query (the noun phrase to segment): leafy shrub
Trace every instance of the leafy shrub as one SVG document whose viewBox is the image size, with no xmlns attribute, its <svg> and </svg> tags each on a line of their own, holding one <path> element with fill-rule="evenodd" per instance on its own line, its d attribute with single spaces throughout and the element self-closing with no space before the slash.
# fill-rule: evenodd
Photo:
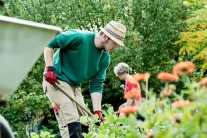
<svg viewBox="0 0 207 138">
<path fill-rule="evenodd" d="M 31 133 L 31 138 L 55 138 L 55 135 L 54 134 L 50 134 L 50 132 L 46 131 L 42 131 L 39 135 L 35 133 Z"/>
<path fill-rule="evenodd" d="M 185 72 L 190 70 L 191 72 L 194 67 L 190 69 L 186 66 L 181 66 L 179 75 L 179 81 L 183 82 L 184 86 L 179 95 L 175 92 L 176 90 L 176 85 L 172 82 L 165 78 L 158 78 L 165 81 L 166 85 L 163 88 L 159 97 L 153 91 L 149 91 L 149 99 L 144 99 L 141 104 L 137 105 L 140 110 L 135 114 L 131 114 L 123 117 L 118 117 L 112 106 L 108 106 L 108 109 L 104 112 L 105 118 L 105 122 L 100 122 L 99 126 L 96 125 L 99 120 L 97 116 L 93 116 L 92 118 L 82 117 L 81 122 L 89 125 L 89 132 L 84 134 L 84 138 L 130 138 L 145 137 L 152 138 L 156 137 L 158 138 L 165 137 L 169 138 L 184 137 L 199 137 L 203 138 L 207 136 L 207 102 L 207 78 L 205 78 L 199 82 L 192 81 L 188 75 L 189 72 Z M 136 115 L 138 113 L 145 117 L 145 121 L 138 120 Z"/>
</svg>

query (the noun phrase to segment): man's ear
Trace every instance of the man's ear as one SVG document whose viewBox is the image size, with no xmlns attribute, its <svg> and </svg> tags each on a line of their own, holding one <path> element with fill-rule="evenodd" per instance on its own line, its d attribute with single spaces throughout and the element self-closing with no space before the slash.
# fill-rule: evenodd
<svg viewBox="0 0 207 138">
<path fill-rule="evenodd" d="M 103 34 L 103 38 L 104 42 L 107 42 L 109 39 L 109 37 L 105 34 Z"/>
</svg>

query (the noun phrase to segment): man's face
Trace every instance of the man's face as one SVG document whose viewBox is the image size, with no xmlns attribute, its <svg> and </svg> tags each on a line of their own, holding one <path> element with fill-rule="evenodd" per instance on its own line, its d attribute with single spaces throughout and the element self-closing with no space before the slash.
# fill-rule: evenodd
<svg viewBox="0 0 207 138">
<path fill-rule="evenodd" d="M 107 38 L 106 42 L 105 40 L 104 50 L 108 52 L 115 50 L 118 48 L 118 44 L 108 37 Z"/>
</svg>

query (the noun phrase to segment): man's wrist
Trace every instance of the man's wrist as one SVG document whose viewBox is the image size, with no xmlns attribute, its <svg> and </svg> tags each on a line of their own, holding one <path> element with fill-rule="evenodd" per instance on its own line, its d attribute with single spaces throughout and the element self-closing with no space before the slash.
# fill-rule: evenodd
<svg viewBox="0 0 207 138">
<path fill-rule="evenodd" d="M 93 114 L 102 114 L 101 110 L 97 110 L 93 112 L 95 113 Z"/>
<path fill-rule="evenodd" d="M 53 71 L 55 70 L 54 66 L 48 66 L 47 65 L 46 70 Z"/>
<path fill-rule="evenodd" d="M 105 120 L 102 114 L 102 111 L 100 110 L 96 110 L 98 111 L 94 111 L 94 114 L 97 114 L 102 122 Z"/>
</svg>

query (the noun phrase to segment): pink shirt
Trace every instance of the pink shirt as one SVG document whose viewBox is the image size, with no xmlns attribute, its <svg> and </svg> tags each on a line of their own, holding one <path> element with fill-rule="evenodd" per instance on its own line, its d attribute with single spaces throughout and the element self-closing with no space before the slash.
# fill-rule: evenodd
<svg viewBox="0 0 207 138">
<path fill-rule="evenodd" d="M 125 89 L 124 94 L 128 92 L 134 88 L 137 88 L 138 89 L 140 94 L 139 94 L 133 102 L 132 105 L 133 107 L 135 104 L 135 102 L 139 102 L 142 98 L 140 86 L 138 82 L 136 81 L 131 80 L 133 79 L 128 79 L 125 83 Z"/>
</svg>

